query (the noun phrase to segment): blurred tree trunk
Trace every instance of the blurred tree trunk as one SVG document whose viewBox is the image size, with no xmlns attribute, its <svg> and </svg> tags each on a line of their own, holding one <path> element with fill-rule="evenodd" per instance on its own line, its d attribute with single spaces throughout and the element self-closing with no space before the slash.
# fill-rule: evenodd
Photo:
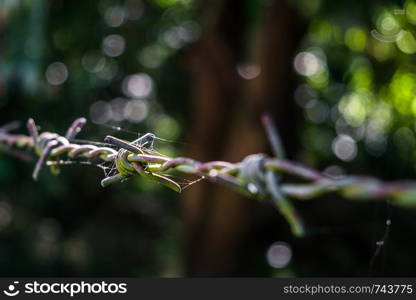
<svg viewBox="0 0 416 300">
<path fill-rule="evenodd" d="M 284 1 L 230 1 L 206 1 L 201 3 L 203 33 L 200 42 L 190 54 L 193 75 L 192 116 L 188 139 L 192 147 L 186 155 L 204 161 L 219 159 L 234 162 L 238 161 L 251 153 L 268 152 L 268 144 L 260 122 L 261 113 L 270 112 L 275 116 L 287 151 L 292 154 L 294 150 L 294 126 L 292 86 L 292 61 L 297 42 L 296 19 L 293 9 Z M 183 213 L 187 246 L 187 276 L 224 276 L 236 274 L 238 262 L 244 258 L 239 256 L 239 249 L 250 224 L 251 207 L 255 204 L 253 200 L 246 199 L 220 186 L 204 183 L 193 186 L 183 194 Z"/>
</svg>

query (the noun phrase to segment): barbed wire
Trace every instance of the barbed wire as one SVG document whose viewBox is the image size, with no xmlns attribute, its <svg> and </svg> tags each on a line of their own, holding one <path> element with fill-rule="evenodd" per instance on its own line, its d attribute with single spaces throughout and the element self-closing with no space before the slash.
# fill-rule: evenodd
<svg viewBox="0 0 416 300">
<path fill-rule="evenodd" d="M 40 133 L 33 119 L 29 119 L 27 123 L 28 135 L 14 134 L 10 132 L 18 127 L 16 123 L 10 123 L 0 128 L 0 150 L 27 160 L 27 150 L 34 152 L 38 158 L 33 174 L 35 181 L 44 165 L 49 166 L 53 173 L 59 173 L 59 165 L 67 159 L 97 160 L 114 163 L 116 172 L 101 180 L 101 185 L 105 187 L 125 180 L 130 177 L 139 175 L 162 184 L 180 193 L 182 187 L 175 181 L 168 177 L 168 173 L 173 170 L 180 173 L 197 175 L 212 182 L 220 183 L 248 197 L 272 203 L 286 219 L 295 235 L 302 236 L 305 231 L 302 220 L 289 199 L 307 200 L 331 193 L 338 194 L 346 199 L 358 201 L 387 200 L 394 205 L 406 207 L 416 206 L 416 181 L 404 181 L 384 182 L 376 178 L 365 176 L 346 176 L 334 178 L 301 164 L 285 159 L 279 134 L 270 117 L 265 115 L 262 120 L 273 150 L 275 157 L 269 157 L 264 153 L 247 155 L 241 162 L 233 163 L 221 161 L 202 162 L 186 157 L 169 157 L 153 153 L 152 148 L 154 134 L 147 134 L 131 142 L 125 141 L 109 135 L 104 140 L 106 147 L 93 142 L 81 144 L 76 142 L 75 138 L 87 121 L 84 117 L 74 121 L 64 136 L 49 132 Z M 288 175 L 300 182 L 290 183 L 281 181 Z"/>
</svg>

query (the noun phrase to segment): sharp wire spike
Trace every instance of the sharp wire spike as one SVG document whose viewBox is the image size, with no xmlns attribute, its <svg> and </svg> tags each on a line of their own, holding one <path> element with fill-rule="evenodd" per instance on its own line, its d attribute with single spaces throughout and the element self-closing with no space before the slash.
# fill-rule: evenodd
<svg viewBox="0 0 416 300">
<path fill-rule="evenodd" d="M 45 165 L 47 158 L 52 150 L 58 143 L 55 141 L 50 141 L 46 146 L 42 152 L 35 166 L 35 168 L 32 175 L 33 179 L 36 181 L 41 170 L 44 165 Z"/>
<path fill-rule="evenodd" d="M 35 121 L 31 118 L 30 118 L 27 123 L 27 128 L 30 135 L 33 139 L 34 143 L 36 143 L 36 139 L 38 138 L 39 134 L 38 130 L 36 126 Z"/>
<path fill-rule="evenodd" d="M 20 122 L 18 121 L 14 121 L 9 123 L 8 123 L 0 127 L 0 132 L 9 132 L 19 128 L 20 126 Z"/>
<path fill-rule="evenodd" d="M 266 113 L 262 115 L 261 119 L 267 135 L 269 141 L 273 152 L 276 157 L 281 159 L 286 157 L 285 151 L 281 140 L 281 137 L 273 119 L 270 115 Z"/>
<path fill-rule="evenodd" d="M 131 143 L 125 141 L 121 139 L 111 136 L 106 136 L 106 138 L 104 140 L 105 142 L 110 143 L 120 148 L 127 150 L 136 154 L 139 154 L 144 153 L 138 147 Z"/>
<path fill-rule="evenodd" d="M 82 127 L 86 124 L 87 120 L 86 119 L 82 117 L 75 120 L 68 129 L 65 136 L 68 140 L 75 138 L 77 134 L 81 131 Z"/>
</svg>

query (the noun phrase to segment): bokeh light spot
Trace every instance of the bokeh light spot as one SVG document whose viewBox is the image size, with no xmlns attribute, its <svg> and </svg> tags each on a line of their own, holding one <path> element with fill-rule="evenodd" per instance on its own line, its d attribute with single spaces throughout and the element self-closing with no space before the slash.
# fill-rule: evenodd
<svg viewBox="0 0 416 300">
<path fill-rule="evenodd" d="M 301 75 L 306 76 L 311 76 L 315 74 L 319 71 L 320 65 L 321 63 L 319 59 L 315 54 L 308 52 L 300 52 L 300 53 L 296 55 L 294 63 L 295 70 Z"/>
<path fill-rule="evenodd" d="M 399 49 L 403 52 L 407 54 L 412 54 L 416 53 L 416 41 L 412 33 L 409 31 L 402 30 L 398 36 L 396 43 Z"/>
<path fill-rule="evenodd" d="M 98 124 L 102 124 L 106 123 L 111 120 L 112 116 L 112 112 L 111 107 L 107 102 L 103 101 L 98 101 L 94 103 L 93 103 L 90 108 L 90 116 L 93 122 Z"/>
<path fill-rule="evenodd" d="M 237 67 L 237 71 L 240 76 L 244 79 L 248 80 L 253 79 L 257 77 L 261 74 L 261 66 L 257 64 L 239 64 Z"/>
<path fill-rule="evenodd" d="M 143 48 L 138 55 L 138 61 L 144 66 L 148 68 L 153 69 L 160 67 L 161 65 L 168 56 L 169 52 L 167 48 L 159 44 L 156 44 Z"/>
<path fill-rule="evenodd" d="M 121 55 L 124 51 L 126 46 L 125 39 L 121 36 L 116 34 L 112 34 L 105 37 L 102 43 L 102 50 L 107 56 L 112 57 L 117 57 Z"/>
<path fill-rule="evenodd" d="M 352 126 L 358 126 L 362 125 L 365 120 L 367 115 L 367 111 L 369 107 L 370 103 L 369 99 L 363 95 L 356 93 L 354 93 L 343 97 L 338 106 L 340 111 L 343 115 L 348 124 Z"/>
<path fill-rule="evenodd" d="M 152 91 L 153 87 L 153 81 L 150 76 L 144 73 L 139 73 L 133 75 L 127 76 L 123 81 L 122 85 L 122 89 L 124 94 L 130 97 L 137 98 L 144 98 L 149 96 Z"/>
<path fill-rule="evenodd" d="M 157 119 L 155 126 L 154 125 L 156 135 L 166 139 L 174 139 L 178 137 L 180 132 L 180 128 L 179 125 L 175 119 L 171 117 L 166 115 L 163 115 Z"/>
<path fill-rule="evenodd" d="M 126 103 L 126 101 L 122 98 L 115 98 L 110 102 L 111 110 L 111 118 L 112 120 L 117 122 L 125 120 L 124 119 L 124 111 Z"/>
<path fill-rule="evenodd" d="M 63 84 L 67 79 L 68 77 L 68 70 L 65 64 L 61 62 L 56 62 L 52 63 L 47 67 L 45 75 L 48 83 L 55 86 Z"/>
<path fill-rule="evenodd" d="M 126 17 L 126 12 L 123 6 L 113 6 L 106 9 L 104 16 L 104 19 L 106 24 L 110 27 L 117 27 L 121 26 L 124 22 Z"/>
<path fill-rule="evenodd" d="M 351 50 L 356 51 L 362 51 L 364 50 L 366 46 L 367 38 L 366 34 L 363 29 L 357 27 L 353 27 L 348 29 L 345 35 L 345 43 Z"/>
<path fill-rule="evenodd" d="M 405 8 L 406 16 L 408 20 L 411 24 L 416 25 L 416 5 L 415 1 L 411 0 L 412 1 L 406 1 Z"/>
<path fill-rule="evenodd" d="M 290 262 L 292 258 L 292 251 L 290 245 L 284 242 L 276 242 L 271 245 L 268 249 L 266 255 L 267 261 L 270 266 L 274 268 L 278 268 L 278 269 L 286 267 Z"/>
<path fill-rule="evenodd" d="M 351 137 L 347 135 L 342 134 L 340 135 L 339 135 L 333 140 L 332 145 L 332 149 L 335 155 L 340 159 L 344 161 L 351 161 L 356 157 L 357 153 L 357 148 L 356 143 Z"/>
<path fill-rule="evenodd" d="M 146 102 L 144 100 L 138 99 L 139 100 L 135 100 L 129 101 L 125 107 L 124 112 L 124 117 L 130 121 L 133 122 L 140 122 L 144 120 L 147 117 L 148 113 L 148 106 Z"/>
</svg>

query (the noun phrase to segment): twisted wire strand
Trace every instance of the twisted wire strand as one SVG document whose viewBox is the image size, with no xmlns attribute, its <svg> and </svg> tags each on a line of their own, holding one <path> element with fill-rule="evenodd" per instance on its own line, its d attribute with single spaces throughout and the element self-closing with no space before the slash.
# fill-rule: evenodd
<svg viewBox="0 0 416 300">
<path fill-rule="evenodd" d="M 303 200 L 307 200 L 331 193 L 336 193 L 347 199 L 356 201 L 387 200 L 395 205 L 407 207 L 416 205 L 416 181 L 404 181 L 384 182 L 376 178 L 363 176 L 345 176 L 341 178 L 331 178 L 318 171 L 297 163 L 281 158 L 269 157 L 264 154 L 253 154 L 246 157 L 242 162 L 232 163 L 221 161 L 200 162 L 191 158 L 181 157 L 172 158 L 160 155 L 154 155 L 150 149 L 141 146 L 137 141 L 131 142 L 124 141 L 110 136 L 106 137 L 105 141 L 112 143 L 116 148 L 86 144 L 78 144 L 71 141 L 81 129 L 85 122 L 84 117 L 75 121 L 68 130 L 66 136 L 62 136 L 56 133 L 46 132 L 39 133 L 33 119 L 28 120 L 28 128 L 30 136 L 10 133 L 8 127 L 0 127 L 0 151 L 3 147 L 29 150 L 33 150 L 39 158 L 34 171 L 34 179 L 45 164 L 53 168 L 59 163 L 59 158 L 82 159 L 98 159 L 104 162 L 114 162 L 117 174 L 108 176 L 100 182 L 103 187 L 122 181 L 133 176 L 139 175 L 162 184 L 178 192 L 182 191 L 180 185 L 166 176 L 172 169 L 179 173 L 199 175 L 210 181 L 220 183 L 246 196 L 260 200 L 270 200 L 286 219 L 295 235 L 300 236 L 304 235 L 304 227 L 300 217 L 288 198 Z M 289 175 L 303 181 L 302 183 L 280 183 L 283 175 Z M 276 134 L 275 130 L 267 132 Z"/>
</svg>

